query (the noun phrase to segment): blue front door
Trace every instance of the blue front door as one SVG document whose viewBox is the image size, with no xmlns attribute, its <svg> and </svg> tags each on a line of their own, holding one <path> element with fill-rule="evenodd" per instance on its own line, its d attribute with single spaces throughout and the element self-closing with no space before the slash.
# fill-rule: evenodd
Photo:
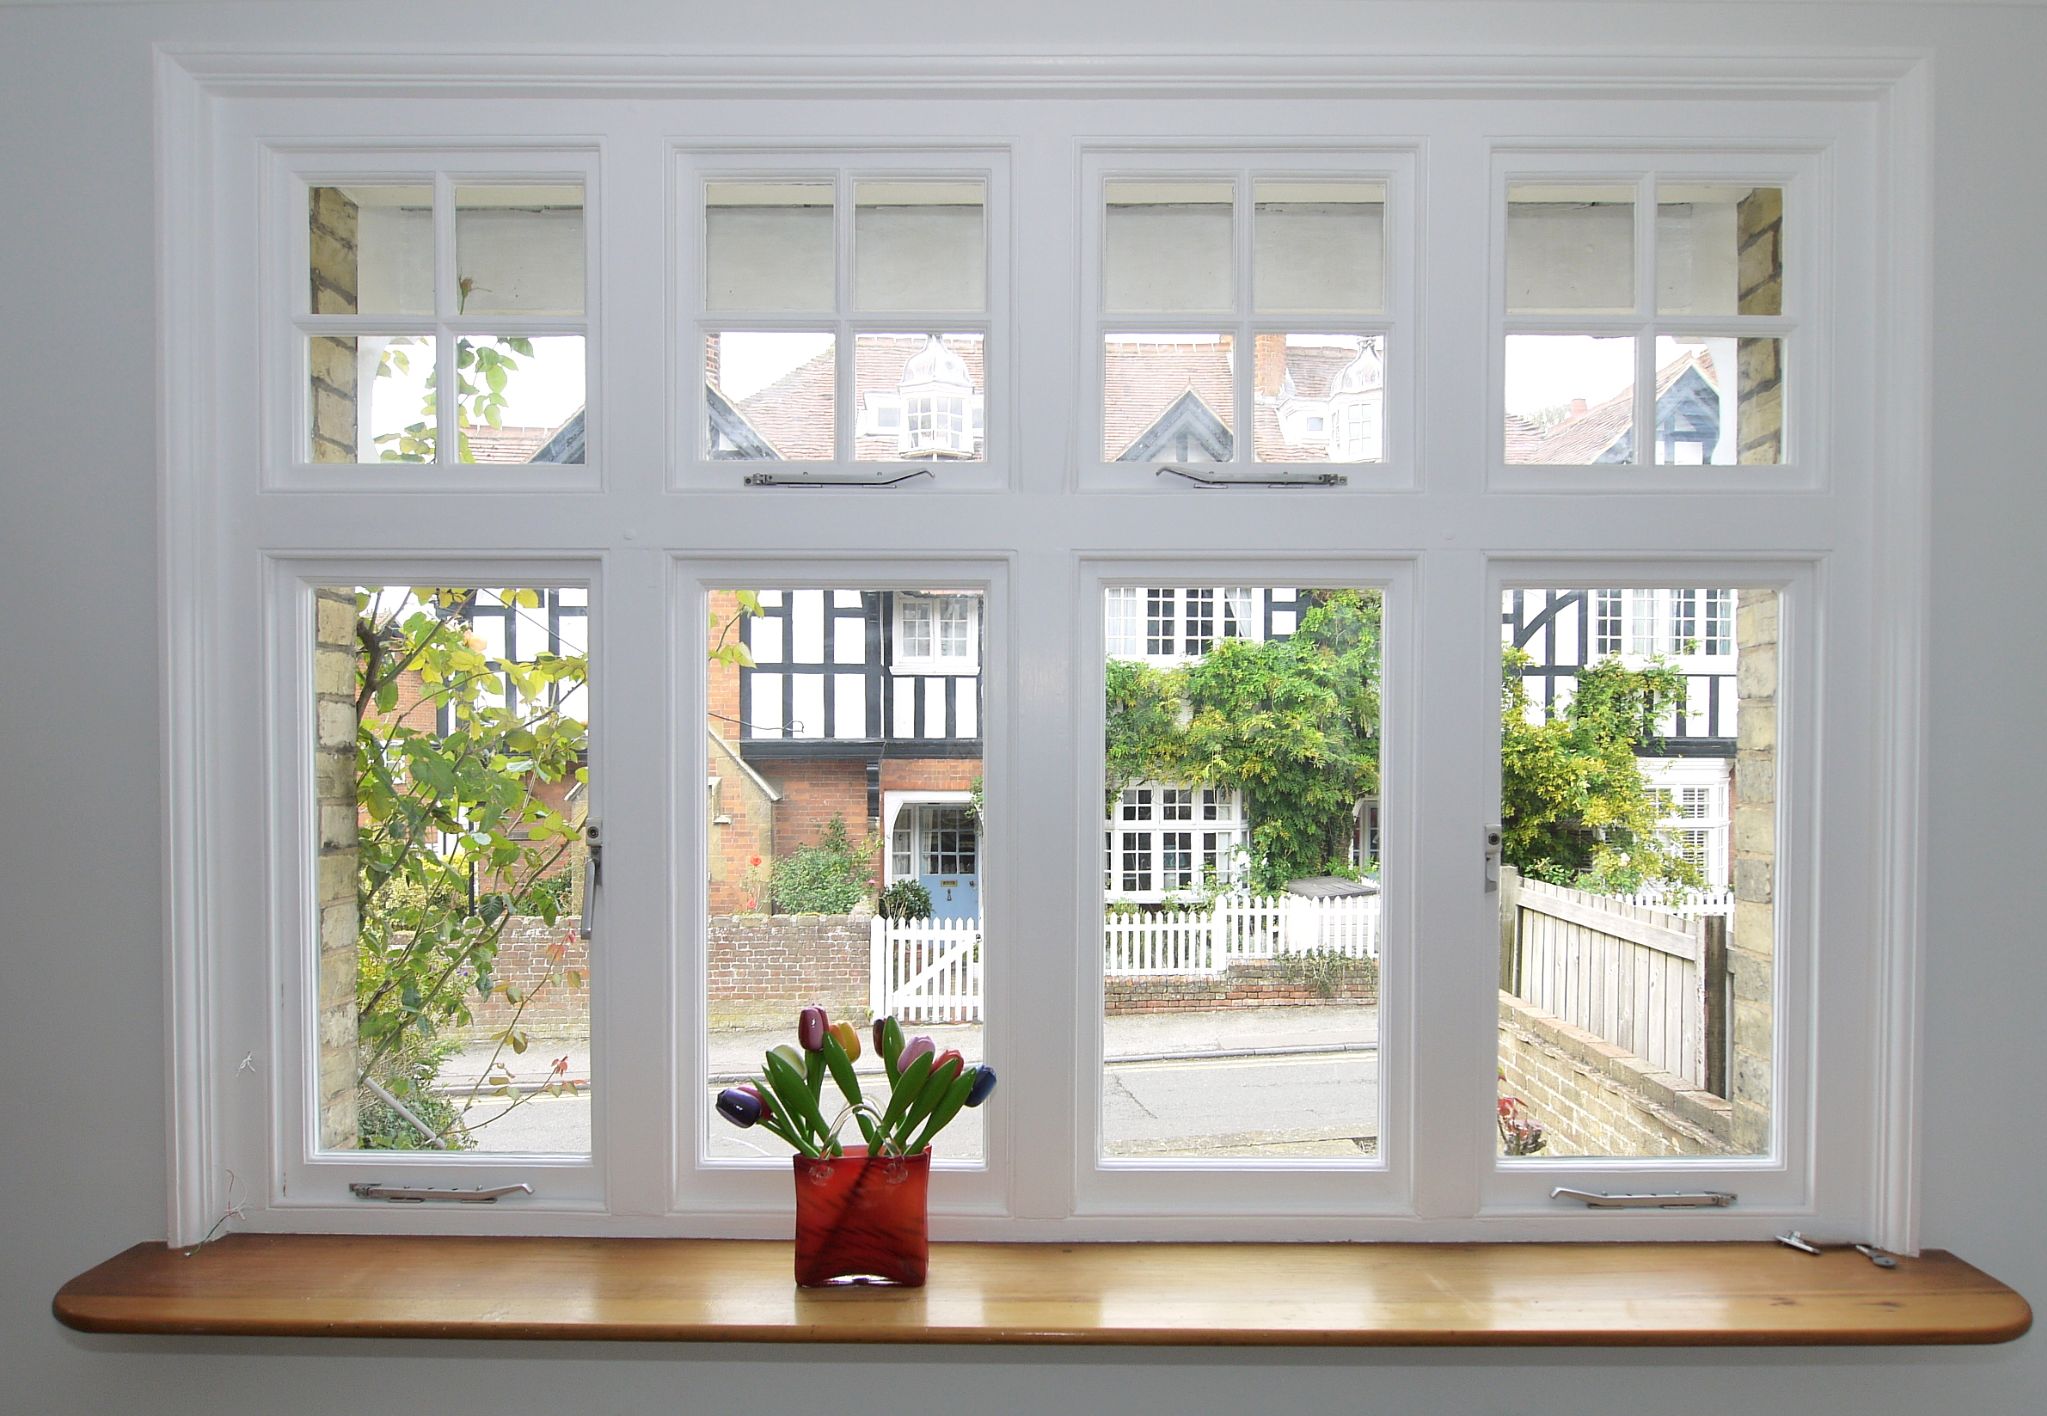
<svg viewBox="0 0 2047 1416">
<path fill-rule="evenodd" d="M 926 804 L 906 808 L 914 814 L 911 833 L 916 878 L 930 893 L 934 918 L 977 918 L 979 914 L 978 824 L 968 808 L 962 805 Z"/>
</svg>

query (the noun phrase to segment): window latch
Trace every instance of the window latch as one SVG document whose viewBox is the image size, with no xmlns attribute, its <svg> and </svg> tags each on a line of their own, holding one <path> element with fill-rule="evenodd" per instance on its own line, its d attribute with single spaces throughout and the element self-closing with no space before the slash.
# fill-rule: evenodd
<svg viewBox="0 0 2047 1416">
<path fill-rule="evenodd" d="M 597 894 L 602 882 L 602 866 L 603 844 L 601 823 L 594 819 L 587 819 L 581 832 L 586 852 L 582 909 L 579 917 L 578 934 L 582 941 L 587 942 L 594 938 L 594 917 Z"/>
<path fill-rule="evenodd" d="M 1494 823 L 1484 827 L 1484 869 L 1486 885 L 1495 889 L 1499 886 L 1501 869 L 1503 862 L 1503 846 L 1504 834 L 1502 824 Z"/>
<path fill-rule="evenodd" d="M 1594 1192 L 1570 1187 L 1559 1186 L 1551 1191 L 1551 1199 L 1579 1200 L 1591 1208 L 1658 1208 L 1665 1209 L 1729 1207 L 1738 1199 L 1736 1193 L 1716 1191 L 1635 1193 Z"/>
<path fill-rule="evenodd" d="M 1268 475 L 1264 476 L 1219 475 L 1173 464 L 1161 464 L 1156 469 L 1155 476 L 1174 475 L 1203 488 L 1250 487 L 1331 487 L 1348 485 L 1347 475 L 1333 472 L 1322 472 L 1297 476 Z"/>
<path fill-rule="evenodd" d="M 388 1186 L 372 1182 L 356 1182 L 349 1185 L 350 1192 L 359 1199 L 411 1204 L 431 1202 L 447 1202 L 469 1204 L 493 1204 L 502 1197 L 517 1194 L 531 1195 L 533 1191 L 531 1184 L 523 1182 L 471 1189 L 422 1187 Z"/>
</svg>

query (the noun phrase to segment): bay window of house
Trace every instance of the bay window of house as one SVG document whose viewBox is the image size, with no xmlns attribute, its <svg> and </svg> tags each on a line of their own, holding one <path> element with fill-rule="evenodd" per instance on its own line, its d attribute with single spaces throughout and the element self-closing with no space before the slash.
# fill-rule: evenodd
<svg viewBox="0 0 2047 1416">
<path fill-rule="evenodd" d="M 710 1106 L 813 1001 L 856 1026 L 889 1012 L 1001 1073 L 993 1102 L 946 1132 L 932 1195 L 940 1238 L 1753 1238 L 1804 1224 L 1911 1245 L 1909 1083 L 1918 656 L 1914 333 L 1924 281 L 1903 231 L 1921 173 L 1882 122 L 1892 80 L 1745 79 L 1737 93 L 1651 63 L 1652 91 L 1482 82 L 1443 92 L 1324 79 L 1320 88 L 1045 91 L 999 65 L 986 93 L 824 83 L 760 102 L 669 83 L 521 107 L 410 79 L 366 97 L 232 83 L 167 120 L 166 367 L 175 1235 L 196 1240 L 236 1194 L 256 1227 L 787 1235 L 788 1163 Z M 389 1206 L 348 1186 L 393 1181 L 449 1190 L 521 1185 L 491 1204 Z M 1593 1211 L 1558 1190 L 1731 1195 L 1704 1210 Z"/>
</svg>

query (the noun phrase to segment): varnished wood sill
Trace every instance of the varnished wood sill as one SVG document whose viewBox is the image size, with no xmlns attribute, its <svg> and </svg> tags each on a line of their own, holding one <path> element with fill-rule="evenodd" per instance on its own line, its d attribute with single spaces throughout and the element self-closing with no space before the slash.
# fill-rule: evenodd
<svg viewBox="0 0 2047 1416">
<path fill-rule="evenodd" d="M 2018 1293 L 1941 1250 L 1883 1271 L 1850 1249 L 1813 1257 L 1771 1243 L 1442 1245 L 936 1244 L 926 1289 L 796 1290 L 788 1243 L 708 1240 L 238 1235 L 228 1236 L 192 1254 L 141 1243 L 65 1284 L 52 1305 L 62 1323 L 89 1332 L 217 1335 L 706 1341 L 1247 1345 L 1670 1345 L 1674 1346 L 1983 1343 L 2013 1340 L 2030 1328 L 2031 1310 Z"/>
</svg>

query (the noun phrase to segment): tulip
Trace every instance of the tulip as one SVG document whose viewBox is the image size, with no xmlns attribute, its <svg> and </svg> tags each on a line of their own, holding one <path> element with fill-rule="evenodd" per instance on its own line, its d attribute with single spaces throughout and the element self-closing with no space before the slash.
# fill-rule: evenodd
<svg viewBox="0 0 2047 1416">
<path fill-rule="evenodd" d="M 788 1044 L 779 1044 L 768 1051 L 785 1061 L 799 1076 L 803 1074 L 805 1067 L 803 1055 Z"/>
<path fill-rule="evenodd" d="M 976 1069 L 974 1080 L 965 1100 L 965 1106 L 971 1108 L 978 1107 L 994 1091 L 997 1079 L 994 1070 L 983 1063 Z"/>
<path fill-rule="evenodd" d="M 746 1089 L 728 1088 L 719 1093 L 715 1107 L 728 1121 L 742 1128 L 752 1127 L 762 1119 L 764 1108 L 758 1095 Z"/>
<path fill-rule="evenodd" d="M 916 1061 L 918 1057 L 925 1055 L 935 1055 L 937 1050 L 933 1039 L 925 1035 L 919 1035 L 909 1039 L 902 1050 L 898 1060 L 899 1067 L 906 1068 Z"/>
<path fill-rule="evenodd" d="M 965 1067 L 964 1059 L 961 1053 L 954 1049 L 948 1048 L 938 1054 L 934 1061 L 934 1070 L 944 1066 L 949 1062 L 955 1064 L 955 1073 Z"/>
<path fill-rule="evenodd" d="M 797 1034 L 799 1044 L 805 1052 L 818 1052 L 822 1047 L 824 1038 L 829 1027 L 829 1020 L 824 1007 L 813 1005 L 800 1010 Z"/>
<path fill-rule="evenodd" d="M 886 1027 L 889 1020 L 886 1015 L 879 1015 L 873 1020 L 871 1033 L 875 1052 L 878 1057 L 886 1054 Z"/>
<path fill-rule="evenodd" d="M 858 1031 L 850 1024 L 842 1021 L 831 1025 L 829 1029 L 830 1035 L 837 1039 L 848 1061 L 857 1061 L 862 1051 L 862 1045 Z"/>
<path fill-rule="evenodd" d="M 766 1120 L 772 1120 L 774 1115 L 772 1107 L 767 1097 L 760 1088 L 748 1082 L 734 1089 L 740 1092 L 751 1096 L 759 1103 L 761 1119 Z"/>
</svg>

